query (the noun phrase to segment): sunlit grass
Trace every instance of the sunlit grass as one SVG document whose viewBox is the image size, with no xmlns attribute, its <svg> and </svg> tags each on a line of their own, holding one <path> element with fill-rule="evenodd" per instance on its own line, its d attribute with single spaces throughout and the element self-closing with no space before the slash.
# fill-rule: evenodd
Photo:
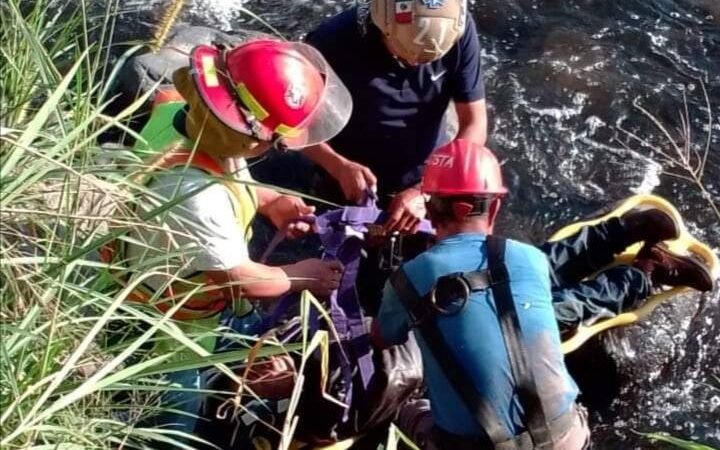
<svg viewBox="0 0 720 450">
<path fill-rule="evenodd" d="M 660 433 L 650 433 L 641 435 L 653 442 L 661 442 L 669 444 L 674 447 L 686 450 L 716 450 L 716 448 L 703 444 L 674 437 L 668 434 Z"/>
<path fill-rule="evenodd" d="M 0 3 L 3 24 L 0 72 L 1 124 L 0 211 L 0 322 L 3 331 L 0 346 L 0 447 L 10 449 L 139 448 L 157 440 L 180 445 L 178 433 L 139 427 L 141 420 L 168 407 L 158 403 L 158 393 L 170 389 L 162 375 L 183 369 L 213 366 L 241 384 L 241 380 L 225 364 L 246 360 L 248 349 L 212 356 L 197 343 L 202 336 L 219 335 L 227 330 L 209 330 L 196 334 L 185 334 L 170 317 L 188 296 L 165 314 L 125 301 L 135 285 L 153 273 L 152 261 L 147 266 L 113 267 L 135 275 L 127 286 L 114 282 L 106 265 L 96 258 L 99 247 L 139 227 L 146 227 L 184 198 L 149 202 L 143 186 L 135 180 L 139 161 L 129 152 L 116 152 L 116 160 L 127 164 L 102 164 L 96 137 L 134 113 L 146 98 L 141 98 L 115 118 L 102 114 L 116 72 L 109 64 L 117 4 L 109 1 L 103 17 L 88 17 L 87 2 L 11 1 Z M 189 356 L 179 362 L 168 362 L 174 353 L 157 355 L 145 350 L 155 342 L 168 339 Z M 303 347 L 282 348 L 268 343 L 261 349 L 260 357 Z M 120 322 L 124 340 L 109 326 Z M 131 407 L 117 395 L 121 392 L 132 401 Z M 145 201 L 147 208 L 136 207 Z"/>
</svg>

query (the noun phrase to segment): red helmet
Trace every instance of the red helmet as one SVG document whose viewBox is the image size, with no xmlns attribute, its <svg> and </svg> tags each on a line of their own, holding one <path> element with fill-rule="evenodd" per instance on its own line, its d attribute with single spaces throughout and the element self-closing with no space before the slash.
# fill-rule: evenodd
<svg viewBox="0 0 720 450">
<path fill-rule="evenodd" d="M 457 139 L 433 151 L 426 162 L 422 185 L 422 191 L 426 194 L 441 196 L 449 196 L 472 195 L 501 196 L 507 194 L 507 189 L 503 183 L 500 166 L 496 157 L 489 149 L 465 139 Z"/>
<path fill-rule="evenodd" d="M 202 45 L 194 48 L 191 54 L 191 70 L 200 96 L 215 116 L 233 130 L 267 142 L 281 139 L 284 145 L 291 148 L 299 148 L 326 141 L 342 130 L 349 119 L 352 107 L 350 94 L 319 52 L 309 45 L 270 39 L 261 39 L 250 41 L 230 49 L 222 49 L 215 46 Z"/>
</svg>

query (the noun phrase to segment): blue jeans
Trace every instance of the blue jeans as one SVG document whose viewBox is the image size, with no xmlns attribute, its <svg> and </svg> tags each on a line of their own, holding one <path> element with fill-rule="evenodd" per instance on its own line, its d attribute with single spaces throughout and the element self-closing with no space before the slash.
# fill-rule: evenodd
<svg viewBox="0 0 720 450">
<path fill-rule="evenodd" d="M 235 315 L 232 310 L 226 309 L 221 318 L 220 325 L 230 329 L 239 334 L 246 336 L 254 336 L 264 331 L 259 329 L 263 319 L 254 307 L 252 311 L 242 316 Z M 215 353 L 226 351 L 235 350 L 243 346 L 237 340 L 221 337 L 216 344 L 215 349 Z"/>
<path fill-rule="evenodd" d="M 152 418 L 152 426 L 166 430 L 171 430 L 193 434 L 203 400 L 203 393 L 195 391 L 168 390 L 161 397 L 161 406 L 171 408 L 176 411 L 162 413 Z M 193 390 L 198 390 L 204 388 L 204 383 L 199 369 L 189 369 L 181 371 L 169 373 L 165 375 L 166 380 L 176 385 L 174 388 Z M 160 443 L 157 448 L 174 448 L 176 447 Z M 181 441 L 185 441 L 174 436 L 172 438 Z"/>
<path fill-rule="evenodd" d="M 621 265 L 600 272 L 591 280 L 583 281 L 584 278 L 595 273 L 612 262 L 615 256 L 623 251 L 629 243 L 625 239 L 621 218 L 612 218 L 596 225 L 583 227 L 578 233 L 560 241 L 546 243 L 540 247 L 547 255 L 550 262 L 552 289 L 555 314 L 562 332 L 574 329 L 582 323 L 615 316 L 625 310 L 632 308 L 641 300 L 650 295 L 652 285 L 648 276 L 643 272 L 631 266 Z"/>
</svg>

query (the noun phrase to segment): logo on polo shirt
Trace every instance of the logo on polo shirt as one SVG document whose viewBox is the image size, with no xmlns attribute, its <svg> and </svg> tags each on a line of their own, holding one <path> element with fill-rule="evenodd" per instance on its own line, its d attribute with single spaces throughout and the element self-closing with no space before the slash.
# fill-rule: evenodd
<svg viewBox="0 0 720 450">
<path fill-rule="evenodd" d="M 447 70 L 444 70 L 436 74 L 431 74 L 430 77 L 433 82 L 437 81 L 443 77 L 446 74 Z"/>
</svg>

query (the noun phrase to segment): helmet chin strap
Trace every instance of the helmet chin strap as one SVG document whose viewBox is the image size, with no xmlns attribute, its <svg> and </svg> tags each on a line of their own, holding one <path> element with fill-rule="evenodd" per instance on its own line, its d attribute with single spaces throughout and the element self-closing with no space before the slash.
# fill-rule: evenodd
<svg viewBox="0 0 720 450">
<path fill-rule="evenodd" d="M 410 65 L 406 64 L 404 60 L 393 53 L 391 51 L 393 58 L 398 65 L 403 69 L 407 69 L 409 66 Z"/>
</svg>

